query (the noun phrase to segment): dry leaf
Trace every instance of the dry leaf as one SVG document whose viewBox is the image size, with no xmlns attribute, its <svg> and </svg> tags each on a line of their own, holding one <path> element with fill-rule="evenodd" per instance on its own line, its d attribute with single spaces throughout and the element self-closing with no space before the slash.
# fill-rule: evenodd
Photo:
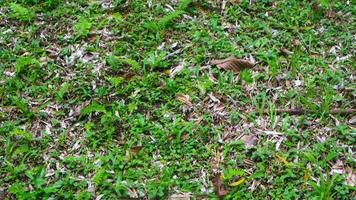
<svg viewBox="0 0 356 200">
<path fill-rule="evenodd" d="M 320 57 L 320 55 L 315 53 L 314 53 L 310 55 L 310 57 L 315 59 Z"/>
<path fill-rule="evenodd" d="M 130 148 L 131 149 L 126 150 L 126 156 L 130 158 L 131 158 L 139 153 L 139 151 L 144 147 L 140 146 L 134 146 Z"/>
<path fill-rule="evenodd" d="M 332 175 L 335 173 L 340 174 L 344 174 L 345 171 L 343 163 L 341 160 L 337 160 L 337 162 L 333 165 L 331 170 L 330 173 Z"/>
<path fill-rule="evenodd" d="M 305 169 L 303 178 L 305 182 L 309 180 L 310 176 L 308 172 L 308 170 L 307 172 Z"/>
<path fill-rule="evenodd" d="M 348 122 L 350 125 L 356 125 L 356 116 L 355 116 L 351 118 Z"/>
<path fill-rule="evenodd" d="M 181 72 L 184 68 L 184 63 L 181 63 L 181 64 L 175 67 L 170 70 L 169 69 L 169 74 L 172 78 L 173 77 L 178 73 Z"/>
<path fill-rule="evenodd" d="M 215 60 L 211 61 L 211 64 L 216 65 L 219 69 L 230 70 L 237 72 L 243 69 L 250 68 L 254 67 L 255 64 L 252 62 L 248 60 L 240 59 L 235 58 L 234 56 L 231 56 L 227 58 L 222 60 Z"/>
<path fill-rule="evenodd" d="M 346 168 L 347 176 L 345 180 L 346 185 L 348 185 L 354 187 L 356 186 L 356 175 L 354 172 L 353 174 L 353 169 L 349 167 Z"/>
<path fill-rule="evenodd" d="M 85 54 L 84 54 L 81 59 L 84 63 L 86 63 L 93 59 L 94 58 L 94 54 L 89 52 Z"/>
<path fill-rule="evenodd" d="M 167 199 L 172 200 L 190 200 L 192 196 L 192 194 L 190 193 L 182 193 L 178 194 L 173 194 Z"/>
<path fill-rule="evenodd" d="M 229 186 L 233 187 L 238 186 L 244 183 L 246 179 L 244 178 L 242 178 L 237 181 L 229 184 Z"/>
<path fill-rule="evenodd" d="M 245 135 L 241 137 L 240 140 L 244 142 L 242 143 L 244 143 L 246 148 L 249 149 L 253 147 L 257 144 L 258 138 L 256 136 L 252 135 Z"/>
<path fill-rule="evenodd" d="M 293 46 L 300 46 L 301 44 L 301 42 L 297 39 L 293 39 L 292 42 Z"/>
<path fill-rule="evenodd" d="M 282 55 L 287 56 L 292 54 L 294 53 L 285 48 L 281 48 L 280 51 L 280 52 Z"/>
<path fill-rule="evenodd" d="M 277 153 L 276 156 L 280 161 L 284 163 L 284 165 L 288 165 L 289 163 L 283 156 L 279 156 Z"/>
<path fill-rule="evenodd" d="M 192 104 L 189 99 L 191 98 L 187 95 L 180 94 L 176 94 L 176 99 L 183 103 L 184 104 L 190 107 L 192 106 Z"/>
<path fill-rule="evenodd" d="M 219 173 L 214 177 L 214 179 L 213 183 L 215 190 L 215 191 L 218 197 L 221 199 L 228 193 L 228 191 L 224 189 L 223 185 L 222 187 L 221 177 Z"/>
<path fill-rule="evenodd" d="M 132 147 L 131 148 L 131 152 L 134 156 L 135 155 L 144 147 L 140 146 L 134 146 Z"/>
</svg>

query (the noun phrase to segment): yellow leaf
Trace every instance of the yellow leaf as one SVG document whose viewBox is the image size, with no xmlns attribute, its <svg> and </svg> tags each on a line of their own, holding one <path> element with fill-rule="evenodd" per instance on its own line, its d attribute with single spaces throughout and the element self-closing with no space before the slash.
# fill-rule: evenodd
<svg viewBox="0 0 356 200">
<path fill-rule="evenodd" d="M 276 153 L 277 158 L 286 165 L 290 164 L 289 163 L 284 157 L 280 156 L 277 154 Z"/>
<path fill-rule="evenodd" d="M 164 72 L 163 73 L 167 75 L 170 75 L 171 74 L 171 70 L 164 70 Z"/>
<path fill-rule="evenodd" d="M 229 186 L 234 187 L 240 185 L 245 182 L 245 178 L 242 178 L 237 181 L 229 184 Z"/>
<path fill-rule="evenodd" d="M 304 174 L 304 178 L 303 176 L 304 180 L 304 181 L 308 181 L 309 177 L 309 175 L 307 171 L 305 169 Z"/>
</svg>

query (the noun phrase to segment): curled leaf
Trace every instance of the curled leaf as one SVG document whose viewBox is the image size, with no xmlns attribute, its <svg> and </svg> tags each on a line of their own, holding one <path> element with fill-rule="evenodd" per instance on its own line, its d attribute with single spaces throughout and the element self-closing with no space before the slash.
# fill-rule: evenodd
<svg viewBox="0 0 356 200">
<path fill-rule="evenodd" d="M 238 186 L 244 183 L 246 179 L 244 178 L 242 178 L 237 181 L 229 184 L 229 186 L 234 187 Z"/>
<path fill-rule="evenodd" d="M 251 68 L 254 67 L 255 63 L 251 62 L 252 61 L 242 59 L 238 59 L 233 56 L 231 56 L 227 58 L 222 60 L 215 60 L 211 61 L 211 64 L 216 65 L 219 69 L 230 70 L 237 72 L 247 68 Z"/>
</svg>

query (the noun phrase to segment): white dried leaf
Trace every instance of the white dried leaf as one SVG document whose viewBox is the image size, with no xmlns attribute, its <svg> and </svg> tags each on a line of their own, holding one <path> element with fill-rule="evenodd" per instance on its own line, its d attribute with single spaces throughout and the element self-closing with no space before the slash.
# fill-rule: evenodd
<svg viewBox="0 0 356 200">
<path fill-rule="evenodd" d="M 242 143 L 244 143 L 246 148 L 248 149 L 252 148 L 257 144 L 258 140 L 258 138 L 254 135 L 245 135 L 241 137 L 240 140 L 244 142 Z"/>
</svg>

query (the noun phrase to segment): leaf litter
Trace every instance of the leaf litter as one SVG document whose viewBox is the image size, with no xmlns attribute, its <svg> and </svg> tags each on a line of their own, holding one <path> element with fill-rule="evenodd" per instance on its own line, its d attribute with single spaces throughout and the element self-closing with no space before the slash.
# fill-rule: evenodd
<svg viewBox="0 0 356 200">
<path fill-rule="evenodd" d="M 212 60 L 211 63 L 212 65 L 216 65 L 219 69 L 230 70 L 235 71 L 233 72 L 238 72 L 244 69 L 246 69 L 253 68 L 255 65 L 256 64 L 248 60 L 242 59 L 237 59 L 236 57 L 232 56 L 228 57 L 228 58 L 220 60 Z"/>
</svg>

